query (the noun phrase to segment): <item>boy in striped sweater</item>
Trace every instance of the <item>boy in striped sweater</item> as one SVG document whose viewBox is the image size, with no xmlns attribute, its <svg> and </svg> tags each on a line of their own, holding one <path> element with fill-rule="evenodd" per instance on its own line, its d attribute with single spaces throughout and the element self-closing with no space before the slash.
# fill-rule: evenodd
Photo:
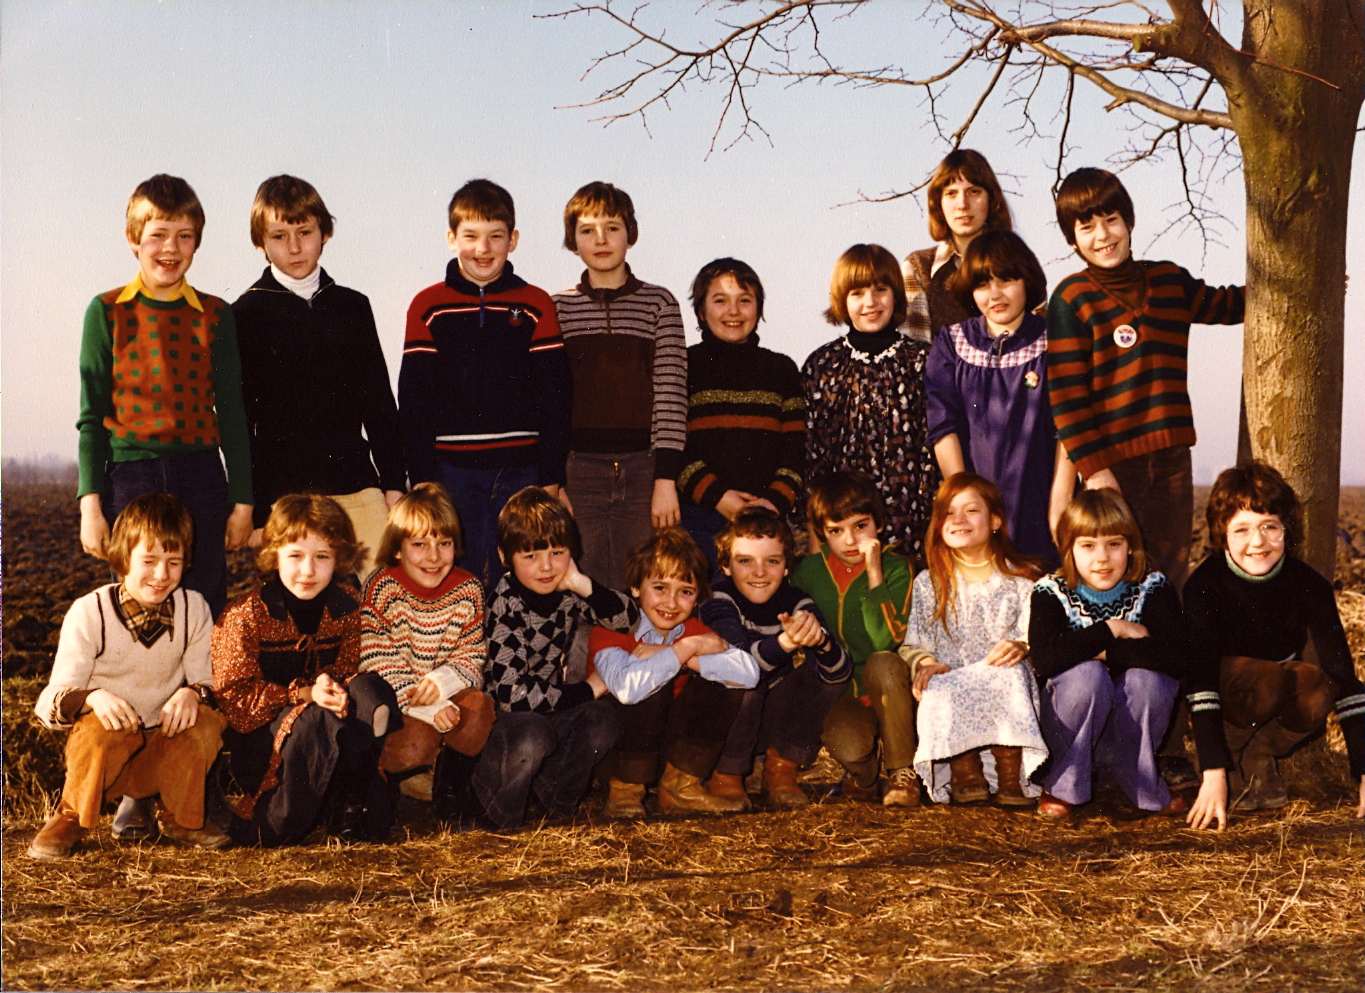
<svg viewBox="0 0 1365 993">
<path fill-rule="evenodd" d="M 1087 266 L 1062 281 L 1052 293 L 1048 314 L 1048 390 L 1060 438 L 1088 488 L 1109 487 L 1120 491 L 1136 516 L 1149 554 L 1178 591 L 1188 572 L 1193 506 L 1190 448 L 1196 440 L 1187 383 L 1187 355 L 1190 324 L 1241 324 L 1244 311 L 1244 287 L 1211 287 L 1172 262 L 1135 261 L 1130 251 L 1135 208 L 1119 179 L 1101 168 L 1082 168 L 1068 175 L 1057 192 L 1056 215 L 1063 233 Z"/>
<path fill-rule="evenodd" d="M 578 285 L 553 297 L 573 379 L 581 386 L 573 394 L 566 490 L 583 537 L 582 571 L 610 588 L 624 588 L 627 555 L 660 528 L 676 526 L 680 518 L 676 481 L 687 436 L 687 354 L 679 305 L 667 288 L 639 281 L 625 259 L 639 235 L 630 195 L 605 182 L 592 182 L 579 189 L 564 208 L 564 247 L 579 254 L 586 266 Z"/>
<path fill-rule="evenodd" d="M 555 311 L 548 294 L 515 275 L 507 258 L 518 242 L 513 199 L 506 190 L 486 179 L 475 179 L 458 189 L 450 202 L 448 242 L 456 257 L 448 264 L 444 281 L 420 291 L 409 306 L 398 390 L 399 412 L 410 483 L 437 480 L 450 492 L 463 524 L 466 553 L 462 564 L 492 589 L 504 570 L 497 557 L 496 520 L 509 497 L 526 486 L 539 485 L 556 497 L 563 483 L 573 385 Z"/>
</svg>

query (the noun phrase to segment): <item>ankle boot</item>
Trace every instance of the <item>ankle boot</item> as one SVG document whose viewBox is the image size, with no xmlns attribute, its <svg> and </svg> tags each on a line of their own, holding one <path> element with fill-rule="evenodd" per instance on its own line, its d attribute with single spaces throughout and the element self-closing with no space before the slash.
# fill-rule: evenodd
<svg viewBox="0 0 1365 993">
<path fill-rule="evenodd" d="M 156 818 L 153 798 L 136 798 L 126 795 L 121 798 L 119 806 L 112 823 L 111 836 L 116 841 L 129 843 L 152 839 L 156 834 Z"/>
<path fill-rule="evenodd" d="M 432 794 L 433 814 L 440 823 L 447 827 L 456 827 L 467 820 L 471 825 L 478 822 L 480 809 L 471 787 L 470 780 L 478 760 L 478 756 L 467 756 L 447 746 L 442 746 L 433 768 L 432 779 Z"/>
<path fill-rule="evenodd" d="M 628 783 L 613 777 L 609 782 L 609 793 L 605 808 L 605 812 L 608 817 L 616 819 L 637 819 L 645 817 L 643 802 L 645 791 L 645 784 Z"/>
<path fill-rule="evenodd" d="M 694 811 L 714 814 L 736 812 L 745 809 L 742 802 L 732 798 L 728 799 L 709 793 L 698 776 L 685 772 L 670 763 L 666 765 L 659 782 L 658 793 L 660 808 L 666 811 Z"/>
<path fill-rule="evenodd" d="M 744 784 L 744 777 L 736 774 L 728 774 L 714 771 L 704 785 L 709 793 L 715 796 L 741 803 L 740 810 L 750 810 L 752 805 Z"/>
<path fill-rule="evenodd" d="M 1034 801 L 1024 794 L 1021 783 L 1022 773 L 1022 748 L 1017 746 L 993 746 L 991 750 L 994 757 L 997 780 L 996 802 L 999 806 L 1021 808 L 1034 806 Z"/>
<path fill-rule="evenodd" d="M 762 776 L 765 798 L 769 805 L 782 809 L 788 809 L 807 805 L 809 801 L 797 783 L 797 767 L 795 763 L 782 757 L 774 747 L 769 747 L 766 753 Z"/>
<path fill-rule="evenodd" d="M 1256 728 L 1241 728 L 1224 720 L 1223 724 L 1225 736 L 1231 758 L 1231 767 L 1228 771 L 1228 794 L 1227 801 L 1229 810 L 1252 810 L 1257 809 L 1247 790 L 1247 782 L 1243 772 L 1243 757 L 1245 749 L 1252 736 L 1256 733 Z"/>
<path fill-rule="evenodd" d="M 989 787 L 984 775 L 980 753 L 971 751 L 950 759 L 951 789 L 952 802 L 956 804 L 977 803 L 989 799 Z"/>
<path fill-rule="evenodd" d="M 80 826 L 77 812 L 63 798 L 57 810 L 47 821 L 34 838 L 27 850 L 28 856 L 36 859 L 47 860 L 59 859 L 69 856 L 73 848 L 85 834 L 85 829 Z"/>
<path fill-rule="evenodd" d="M 1293 732 L 1283 726 L 1277 718 L 1262 726 L 1251 738 L 1242 754 L 1242 770 L 1250 786 L 1250 791 L 1239 809 L 1251 809 L 1246 804 L 1254 804 L 1254 809 L 1278 809 L 1290 802 L 1287 790 L 1279 771 L 1277 759 L 1288 755 L 1294 747 L 1313 732 Z"/>
</svg>

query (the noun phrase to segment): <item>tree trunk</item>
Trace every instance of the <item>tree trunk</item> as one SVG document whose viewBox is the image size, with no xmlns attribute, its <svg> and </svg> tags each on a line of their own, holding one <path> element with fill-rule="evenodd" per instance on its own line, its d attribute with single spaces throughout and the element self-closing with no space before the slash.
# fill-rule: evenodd
<svg viewBox="0 0 1365 993">
<path fill-rule="evenodd" d="M 1346 243 L 1350 173 L 1356 126 L 1365 89 L 1364 0 L 1325 0 L 1309 3 L 1246 0 L 1243 49 L 1259 58 L 1245 62 L 1239 79 L 1224 82 L 1243 157 L 1247 203 L 1247 306 L 1244 336 L 1243 390 L 1252 455 L 1280 469 L 1303 500 L 1305 540 L 1299 554 L 1329 580 L 1333 575 L 1340 486 Z"/>
</svg>

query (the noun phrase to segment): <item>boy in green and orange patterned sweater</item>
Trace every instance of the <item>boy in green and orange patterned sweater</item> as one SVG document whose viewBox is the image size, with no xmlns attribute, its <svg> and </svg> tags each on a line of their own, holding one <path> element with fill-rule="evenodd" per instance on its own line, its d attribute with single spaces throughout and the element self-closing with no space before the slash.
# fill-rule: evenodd
<svg viewBox="0 0 1365 993">
<path fill-rule="evenodd" d="M 253 500 L 249 446 L 233 312 L 223 300 L 196 292 L 185 279 L 203 235 L 204 212 L 195 192 L 183 179 L 161 174 L 138 185 L 128 203 L 126 236 L 140 268 L 131 283 L 96 296 L 86 310 L 80 357 L 81 393 L 79 459 L 80 538 L 86 552 L 104 559 L 109 538 L 109 524 L 133 498 L 147 492 L 168 492 L 190 511 L 195 537 L 182 585 L 205 596 L 215 619 L 225 606 L 227 590 L 225 550 L 240 548 L 250 536 Z"/>
</svg>

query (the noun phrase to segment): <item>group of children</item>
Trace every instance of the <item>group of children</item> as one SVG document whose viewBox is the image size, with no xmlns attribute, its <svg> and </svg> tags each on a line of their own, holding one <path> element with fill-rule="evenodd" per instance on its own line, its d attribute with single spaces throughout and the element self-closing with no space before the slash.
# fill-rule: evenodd
<svg viewBox="0 0 1365 993">
<path fill-rule="evenodd" d="M 1190 547 L 1192 418 L 1184 381 L 1189 324 L 1241 321 L 1242 289 L 1207 287 L 1177 266 L 1132 259 L 1133 205 L 1118 179 L 1096 168 L 1075 171 L 1057 192 L 1058 224 L 1087 266 L 1048 295 L 1038 259 L 1015 233 L 995 175 L 975 151 L 947 157 L 928 185 L 933 248 L 899 263 L 880 245 L 854 245 L 835 264 L 827 320 L 848 330 L 797 366 L 758 344 L 764 286 L 748 264 L 724 257 L 701 268 L 690 295 L 703 340 L 686 349 L 680 310 L 668 290 L 638 280 L 625 260 L 639 233 L 630 197 L 607 183 L 588 183 L 566 205 L 564 242 L 587 266 L 577 287 L 551 297 L 515 275 L 507 257 L 518 241 L 512 197 L 487 179 L 467 182 L 450 201 L 447 275 L 410 304 L 395 404 L 368 300 L 335 284 L 318 263 L 334 221 L 309 183 L 277 175 L 257 190 L 250 233 L 270 265 L 232 308 L 186 283 L 204 215 L 185 181 L 156 175 L 129 201 L 127 238 L 140 266 L 134 281 L 91 301 L 81 342 L 81 543 L 122 578 L 72 606 L 38 716 L 51 727 L 73 726 L 64 796 L 29 853 L 60 858 L 116 799 L 115 837 L 165 836 L 205 847 L 295 843 L 320 823 L 344 838 L 384 838 L 400 793 L 431 801 L 442 821 L 518 827 L 532 798 L 550 815 L 573 811 L 596 774 L 608 782 L 608 814 L 639 817 L 651 782 L 661 808 L 721 812 L 749 807 L 744 780 L 760 757 L 765 798 L 777 807 L 807 803 L 796 776 L 825 746 L 846 770 L 841 793 L 899 806 L 988 799 L 1062 818 L 1091 795 L 1093 764 L 1108 766 L 1136 807 L 1174 815 L 1187 807 L 1167 786 L 1191 722 L 1203 775 L 1190 822 L 1223 825 L 1229 789 L 1240 808 L 1273 808 L 1287 801 L 1274 764 L 1337 708 L 1365 809 L 1365 700 L 1327 584 L 1294 557 L 1298 501 L 1275 470 L 1257 464 L 1223 474 L 1209 503 L 1210 537 L 1220 547 L 1180 595 Z M 227 607 L 224 551 L 251 542 L 265 585 Z M 208 771 L 223 744 L 241 799 L 230 808 Z M 810 543 L 799 559 L 792 526 L 803 517 Z M 1311 632 L 1318 664 L 1300 660 Z"/>
</svg>

